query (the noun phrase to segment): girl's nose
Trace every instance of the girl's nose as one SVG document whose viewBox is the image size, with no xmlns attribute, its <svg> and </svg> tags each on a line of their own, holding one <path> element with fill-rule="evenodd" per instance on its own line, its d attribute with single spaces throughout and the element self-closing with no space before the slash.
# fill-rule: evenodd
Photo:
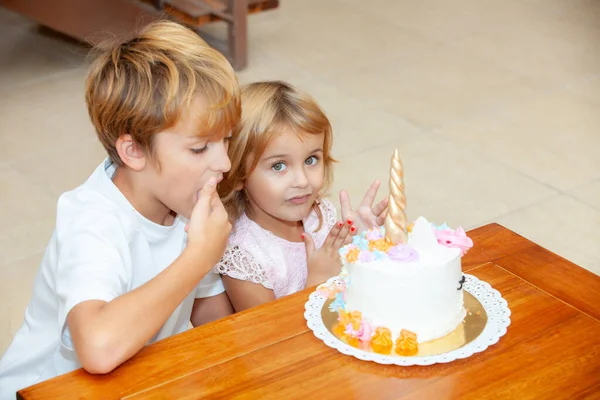
<svg viewBox="0 0 600 400">
<path fill-rule="evenodd" d="M 308 186 L 309 181 L 305 171 L 302 167 L 296 172 L 295 177 L 295 186 L 298 187 L 304 187 Z"/>
</svg>

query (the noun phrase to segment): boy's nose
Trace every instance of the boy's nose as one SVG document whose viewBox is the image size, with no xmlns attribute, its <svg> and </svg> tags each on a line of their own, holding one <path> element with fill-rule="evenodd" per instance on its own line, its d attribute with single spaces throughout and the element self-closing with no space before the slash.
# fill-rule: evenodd
<svg viewBox="0 0 600 400">
<path fill-rule="evenodd" d="M 224 173 L 228 172 L 231 167 L 231 163 L 227 153 L 227 147 L 222 143 L 219 147 L 219 151 L 216 155 L 213 164 L 213 170 L 220 171 Z"/>
</svg>

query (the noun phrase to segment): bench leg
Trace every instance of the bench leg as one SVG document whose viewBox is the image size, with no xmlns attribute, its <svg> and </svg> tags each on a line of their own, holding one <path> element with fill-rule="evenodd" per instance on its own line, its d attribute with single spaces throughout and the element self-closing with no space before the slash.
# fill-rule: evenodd
<svg viewBox="0 0 600 400">
<path fill-rule="evenodd" d="M 233 23 L 228 23 L 228 44 L 232 65 L 235 70 L 239 70 L 244 69 L 247 65 L 247 56 L 248 52 L 247 47 L 247 26 L 248 4 L 248 0 L 227 0 L 228 5 L 228 9 L 231 13 L 233 17 Z"/>
</svg>

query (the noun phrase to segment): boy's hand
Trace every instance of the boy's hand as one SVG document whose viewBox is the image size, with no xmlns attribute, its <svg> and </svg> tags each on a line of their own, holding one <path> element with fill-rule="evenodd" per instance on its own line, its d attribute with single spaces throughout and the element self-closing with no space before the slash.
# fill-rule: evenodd
<svg viewBox="0 0 600 400">
<path fill-rule="evenodd" d="M 307 287 L 324 282 L 329 278 L 338 274 L 341 268 L 341 262 L 339 254 L 339 249 L 346 244 L 350 243 L 353 235 L 355 235 L 357 231 L 351 220 L 347 220 L 346 224 L 342 222 L 337 222 L 331 230 L 322 246 L 317 250 L 311 236 L 305 233 L 301 235 L 306 247 L 308 272 Z"/>
<path fill-rule="evenodd" d="M 352 208 L 348 194 L 345 190 L 340 190 L 339 197 L 342 213 L 342 217 L 345 221 L 349 219 L 356 221 L 356 225 L 359 231 L 383 225 L 385 221 L 385 216 L 388 203 L 388 199 L 387 197 L 374 206 L 372 206 L 380 185 L 380 181 L 377 180 L 372 183 L 357 210 L 352 210 Z"/>
<path fill-rule="evenodd" d="M 211 267 L 217 263 L 223 255 L 230 232 L 232 227 L 228 219 L 227 213 L 216 191 L 216 179 L 210 178 L 199 192 L 199 198 L 193 210 L 189 221 L 185 228 L 188 233 L 187 247 L 199 252 L 203 258 L 207 259 Z"/>
</svg>

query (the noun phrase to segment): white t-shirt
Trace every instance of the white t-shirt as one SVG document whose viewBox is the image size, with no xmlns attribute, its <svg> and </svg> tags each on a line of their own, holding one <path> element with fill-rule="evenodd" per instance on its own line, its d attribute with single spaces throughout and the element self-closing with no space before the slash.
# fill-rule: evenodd
<svg viewBox="0 0 600 400">
<path fill-rule="evenodd" d="M 185 221 L 178 217 L 172 226 L 164 226 L 153 223 L 139 214 L 113 183 L 111 179 L 115 171 L 114 165 L 107 159 L 97 168 L 86 182 L 75 190 L 63 194 L 58 201 L 56 227 L 46 251 L 34 283 L 33 295 L 25 312 L 24 322 L 0 362 L 0 399 L 14 399 L 16 391 L 36 383 L 82 367 L 73 348 L 66 320 L 68 314 L 75 305 L 87 300 L 102 300 L 107 302 L 144 284 L 169 266 L 181 253 L 186 244 Z M 188 328 L 194 299 L 213 296 L 223 292 L 224 288 L 218 275 L 209 273 L 176 309 L 150 343 L 184 331 Z"/>
</svg>

